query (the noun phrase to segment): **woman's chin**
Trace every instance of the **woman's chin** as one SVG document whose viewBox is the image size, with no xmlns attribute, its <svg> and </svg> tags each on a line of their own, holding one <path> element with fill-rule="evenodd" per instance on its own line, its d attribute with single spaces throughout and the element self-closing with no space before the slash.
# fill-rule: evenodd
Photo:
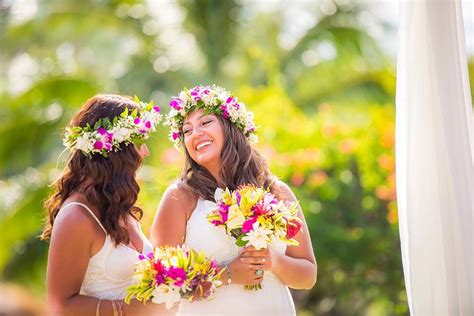
<svg viewBox="0 0 474 316">
<path fill-rule="evenodd" d="M 195 160 L 198 164 L 208 169 L 209 169 L 209 167 L 218 163 L 218 156 L 211 152 L 203 152 L 205 153 L 198 154 Z"/>
</svg>

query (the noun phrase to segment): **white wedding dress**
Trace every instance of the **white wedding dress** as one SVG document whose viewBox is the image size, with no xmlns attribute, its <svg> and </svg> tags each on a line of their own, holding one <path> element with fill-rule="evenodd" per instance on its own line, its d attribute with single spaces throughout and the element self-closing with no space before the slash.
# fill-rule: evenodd
<svg viewBox="0 0 474 316">
<path fill-rule="evenodd" d="M 254 291 L 244 290 L 244 286 L 240 284 L 224 285 L 217 289 L 212 299 L 208 300 L 196 301 L 191 303 L 185 300 L 181 302 L 178 315 L 286 315 L 296 315 L 293 301 L 288 287 L 283 284 L 278 277 L 266 270 L 261 290 Z M 207 221 L 206 217 L 209 212 L 217 208 L 216 203 L 199 199 L 195 209 L 187 223 L 186 231 L 185 244 L 198 251 L 203 251 L 220 263 L 231 263 L 239 254 L 239 248 L 235 244 L 235 239 L 228 236 L 223 228 L 214 226 Z M 286 244 L 279 242 L 271 245 L 272 249 L 281 253 L 286 252 Z"/>
<path fill-rule="evenodd" d="M 76 202 L 71 202 L 61 208 L 64 209 L 72 205 L 79 205 L 83 207 L 87 210 L 104 232 L 106 237 L 102 248 L 94 255 L 89 260 L 88 266 L 81 286 L 80 294 L 94 297 L 99 299 L 108 300 L 117 300 L 124 299 L 127 293 L 126 288 L 134 283 L 134 277 L 135 264 L 139 259 L 138 257 L 140 253 L 124 244 L 115 245 L 112 239 L 96 216 L 86 205 Z M 146 237 L 143 236 L 143 247 L 142 252 L 147 253 L 152 250 L 152 245 Z"/>
</svg>

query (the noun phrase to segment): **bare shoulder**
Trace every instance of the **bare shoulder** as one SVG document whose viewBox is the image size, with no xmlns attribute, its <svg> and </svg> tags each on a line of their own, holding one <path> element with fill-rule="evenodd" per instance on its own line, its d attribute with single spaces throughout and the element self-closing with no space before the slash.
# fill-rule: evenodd
<svg viewBox="0 0 474 316">
<path fill-rule="evenodd" d="M 173 210 L 177 208 L 185 210 L 185 214 L 192 211 L 195 207 L 197 203 L 197 200 L 192 193 L 185 189 L 181 183 L 175 182 L 168 187 L 164 193 L 161 202 L 160 208 L 169 209 L 173 209 Z"/>
<path fill-rule="evenodd" d="M 70 238 L 74 238 L 75 236 L 87 239 L 89 238 L 93 239 L 97 232 L 98 225 L 95 220 L 92 216 L 83 206 L 77 205 L 71 205 L 67 207 L 60 210 L 54 222 L 52 235 L 66 235 L 70 237 Z"/>
<path fill-rule="evenodd" d="M 284 199 L 293 200 L 297 200 L 296 196 L 294 194 L 289 186 L 284 182 L 278 179 L 275 179 L 273 185 L 273 190 L 274 192 L 279 198 Z"/>
<path fill-rule="evenodd" d="M 178 183 L 172 183 L 166 190 L 163 195 L 151 228 L 150 239 L 154 246 L 161 245 L 179 245 L 183 243 L 186 228 L 186 224 L 196 206 L 197 201 L 195 197 Z"/>
</svg>

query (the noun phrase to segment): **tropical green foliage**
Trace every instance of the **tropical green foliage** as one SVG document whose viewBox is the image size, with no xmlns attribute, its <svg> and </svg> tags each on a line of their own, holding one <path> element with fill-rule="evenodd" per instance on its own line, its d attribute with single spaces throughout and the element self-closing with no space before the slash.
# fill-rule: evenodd
<svg viewBox="0 0 474 316">
<path fill-rule="evenodd" d="M 2 282 L 17 282 L 43 297 L 47 244 L 38 240 L 42 225 L 43 212 L 42 203 L 50 190 L 48 186 L 58 175 L 66 160 L 61 141 L 65 126 L 72 115 L 86 99 L 99 92 L 116 92 L 138 96 L 145 100 L 154 99 L 164 110 L 171 96 L 184 87 L 215 83 L 232 90 L 255 114 L 261 141 L 258 148 L 268 160 L 273 172 L 292 187 L 303 207 L 318 261 L 318 283 L 311 291 L 293 291 L 300 315 L 407 314 L 398 236 L 395 197 L 394 142 L 394 104 L 395 82 L 393 61 L 382 52 L 367 30 L 358 23 L 365 8 L 342 0 L 334 12 L 323 14 L 318 5 L 309 5 L 301 11 L 313 19 L 300 35 L 289 36 L 293 19 L 299 20 L 298 12 L 289 18 L 286 2 L 280 2 L 274 10 L 261 10 L 257 4 L 235 1 L 200 0 L 192 1 L 138 1 L 130 0 L 74 1 L 34 0 L 37 10 L 31 18 L 19 21 L 15 6 L 0 6 L 0 94 L 2 102 L 0 110 L 0 267 Z M 139 173 L 141 187 L 140 202 L 145 211 L 144 226 L 147 233 L 163 190 L 179 173 L 183 158 L 167 139 L 167 130 L 162 127 L 150 139 L 151 156 L 147 158 Z"/>
</svg>

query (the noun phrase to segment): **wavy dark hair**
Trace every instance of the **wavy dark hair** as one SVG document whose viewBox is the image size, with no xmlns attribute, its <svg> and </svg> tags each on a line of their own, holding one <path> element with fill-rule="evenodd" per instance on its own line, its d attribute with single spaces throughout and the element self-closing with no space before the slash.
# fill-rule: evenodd
<svg viewBox="0 0 474 316">
<path fill-rule="evenodd" d="M 215 115 L 223 129 L 224 137 L 224 142 L 221 154 L 221 166 L 220 173 L 221 183 L 218 183 L 208 170 L 194 161 L 184 145 L 185 157 L 185 164 L 182 170 L 179 184 L 179 186 L 192 194 L 197 198 L 201 198 L 214 201 L 214 193 L 217 187 L 226 188 L 234 190 L 243 185 L 251 184 L 260 187 L 268 188 L 273 191 L 273 185 L 276 178 L 272 175 L 264 158 L 251 146 L 246 137 L 240 129 L 226 119 L 219 115 Z"/>
<path fill-rule="evenodd" d="M 55 219 L 65 200 L 73 193 L 79 193 L 84 195 L 88 204 L 93 205 L 99 212 L 100 221 L 108 233 L 117 245 L 121 243 L 129 244 L 130 239 L 128 231 L 118 223 L 120 219 L 126 221 L 129 214 L 139 221 L 143 214 L 141 208 L 135 206 L 139 191 L 139 186 L 135 178 L 136 172 L 141 163 L 141 158 L 134 145 L 131 143 L 127 145 L 122 145 L 120 150 L 110 152 L 107 158 L 99 154 L 93 154 L 90 159 L 79 150 L 73 152 L 62 174 L 54 183 L 55 190 L 45 203 L 46 213 L 46 224 L 40 238 L 46 240 L 50 238 Z M 81 109 L 72 119 L 70 123 L 71 127 L 79 126 L 84 127 L 88 124 L 92 126 L 100 119 L 107 117 L 111 120 L 122 113 L 127 108 L 133 111 L 138 105 L 127 96 L 100 94 L 91 98 L 83 105 Z"/>
</svg>

